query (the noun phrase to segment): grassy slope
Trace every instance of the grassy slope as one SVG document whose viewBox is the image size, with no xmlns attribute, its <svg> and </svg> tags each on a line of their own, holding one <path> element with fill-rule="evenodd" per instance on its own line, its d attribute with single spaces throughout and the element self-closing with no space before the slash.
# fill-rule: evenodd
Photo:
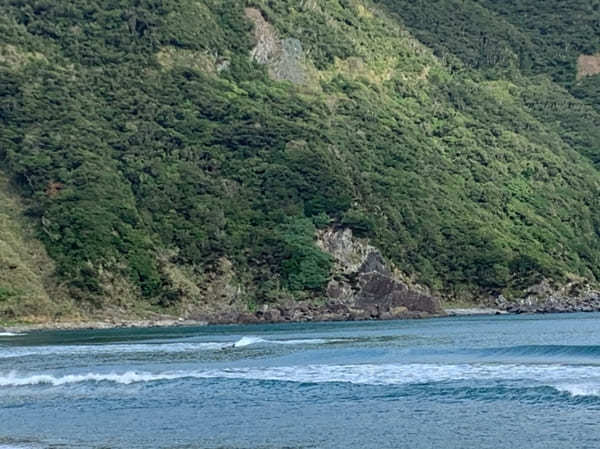
<svg viewBox="0 0 600 449">
<path fill-rule="evenodd" d="M 400 269 L 439 292 L 456 296 L 517 292 L 544 277 L 598 279 L 600 177 L 592 162 L 598 161 L 596 109 L 547 78 L 527 78 L 521 71 L 518 53 L 485 51 L 483 61 L 494 61 L 498 71 L 480 63 L 472 36 L 465 30 L 460 48 L 441 48 L 457 20 L 474 20 L 483 29 L 501 22 L 502 38 L 513 44 L 527 33 L 479 4 L 459 5 L 441 1 L 436 35 L 416 3 L 345 0 L 293 2 L 141 1 L 135 8 L 123 1 L 74 1 L 70 6 L 2 0 L 1 30 L 3 35 L 0 102 L 3 164 L 22 194 L 47 250 L 57 265 L 57 277 L 67 282 L 72 296 L 102 306 L 119 300 L 133 310 L 138 299 L 160 307 L 215 300 L 208 285 L 231 260 L 234 276 L 227 270 L 228 287 L 239 286 L 250 303 L 321 296 L 329 274 L 330 260 L 313 245 L 315 227 L 341 223 L 372 239 Z M 258 7 L 281 38 L 298 38 L 304 49 L 305 85 L 270 80 L 266 68 L 250 61 L 252 23 L 244 17 L 244 6 Z M 401 25 L 402 21 L 439 56 L 414 39 Z M 229 68 L 217 73 L 216 66 L 225 60 Z"/>
<path fill-rule="evenodd" d="M 11 189 L 5 176 L 0 173 L 0 315 L 6 320 L 32 321 L 50 319 L 63 315 L 74 317 L 74 313 L 71 302 L 64 300 L 64 294 L 52 279 L 54 264 L 48 256 L 42 243 L 34 237 L 30 220 L 23 216 L 24 208 L 16 193 Z"/>
</svg>

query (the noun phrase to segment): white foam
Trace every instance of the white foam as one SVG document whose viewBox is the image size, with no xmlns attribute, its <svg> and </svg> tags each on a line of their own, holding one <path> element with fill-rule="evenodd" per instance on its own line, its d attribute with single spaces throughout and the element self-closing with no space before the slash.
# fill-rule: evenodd
<svg viewBox="0 0 600 449">
<path fill-rule="evenodd" d="M 278 345 L 317 345 L 329 343 L 333 343 L 347 341 L 342 339 L 321 339 L 317 338 L 309 339 L 300 339 L 278 340 L 272 340 L 254 336 L 245 336 L 231 345 L 234 347 L 244 347 L 257 344 L 263 344 L 267 345 L 271 344 Z"/>
<path fill-rule="evenodd" d="M 26 335 L 23 333 L 5 332 L 0 332 L 0 337 L 12 337 Z M 0 446 L 0 449 L 3 447 L 1 446 Z"/>
<path fill-rule="evenodd" d="M 86 345 L 46 346 L 18 347 L 9 347 L 0 349 L 0 359 L 4 359 L 37 355 L 70 355 L 93 354 L 115 354 L 138 353 L 169 353 L 190 352 L 212 350 L 218 350 L 231 345 L 230 343 L 218 342 L 206 342 L 204 343 L 197 343 L 137 344 L 120 344 Z"/>
<path fill-rule="evenodd" d="M 317 345 L 335 343 L 340 343 L 347 342 L 349 339 L 322 339 L 317 338 L 313 339 L 301 339 L 279 340 L 264 340 L 270 343 L 284 345 Z"/>
<path fill-rule="evenodd" d="M 40 374 L 21 377 L 14 373 L 10 373 L 5 376 L 0 376 L 0 387 L 37 385 L 46 384 L 57 386 L 68 384 L 87 382 L 100 382 L 104 381 L 121 384 L 130 384 L 140 382 L 150 382 L 162 380 L 169 380 L 181 378 L 187 376 L 183 374 L 169 373 L 156 374 L 146 373 L 138 373 L 130 371 L 121 374 L 113 373 L 99 373 L 73 374 L 61 376 L 56 376 L 49 374 Z"/>
<path fill-rule="evenodd" d="M 259 343 L 264 343 L 267 341 L 259 337 L 248 336 L 244 336 L 233 344 L 232 346 L 237 348 L 241 347 L 245 347 L 251 345 Z"/>
<path fill-rule="evenodd" d="M 387 364 L 379 365 L 365 364 L 363 365 L 321 365 L 236 369 L 203 372 L 200 377 L 212 377 L 283 381 L 306 383 L 318 383 L 335 382 L 377 385 L 414 384 L 462 380 L 520 380 L 525 379 L 537 382 L 548 382 L 567 379 L 596 379 L 599 374 L 595 368 L 587 367 L 544 365 L 494 365 L 472 364 L 449 365 L 441 364 Z"/>
<path fill-rule="evenodd" d="M 57 386 L 85 382 L 109 382 L 123 384 L 192 378 L 202 379 L 211 378 L 281 381 L 303 383 L 324 383 L 333 382 L 376 385 L 422 384 L 426 383 L 463 380 L 480 380 L 484 381 L 505 380 L 510 381 L 526 379 L 537 385 L 556 385 L 573 394 L 589 394 L 593 387 L 600 389 L 599 373 L 595 367 L 543 365 L 472 365 L 466 364 L 454 365 L 432 364 L 390 364 L 378 365 L 367 364 L 363 365 L 326 365 L 288 366 L 264 368 L 260 367 L 196 371 L 183 371 L 156 373 L 140 372 L 71 374 L 59 376 L 51 374 L 38 374 L 21 376 L 14 372 L 0 376 L 0 387 L 12 387 L 47 384 Z M 591 386 L 586 390 L 577 390 L 568 384 L 575 378 L 579 389 L 581 382 Z"/>
<path fill-rule="evenodd" d="M 36 355 L 67 355 L 90 354 L 120 354 L 143 353 L 177 353 L 211 351 L 216 351 L 227 348 L 241 348 L 257 344 L 270 345 L 313 345 L 344 341 L 339 339 L 307 339 L 285 340 L 269 340 L 254 336 L 245 336 L 236 341 L 222 342 L 194 342 L 154 343 L 115 344 L 52 346 L 14 347 L 0 348 L 0 359 L 4 359 Z"/>
<path fill-rule="evenodd" d="M 600 384 L 598 383 L 592 384 L 588 383 L 586 384 L 571 384 L 555 385 L 552 387 L 559 391 L 568 393 L 572 396 L 578 397 L 585 396 L 600 396 Z"/>
</svg>

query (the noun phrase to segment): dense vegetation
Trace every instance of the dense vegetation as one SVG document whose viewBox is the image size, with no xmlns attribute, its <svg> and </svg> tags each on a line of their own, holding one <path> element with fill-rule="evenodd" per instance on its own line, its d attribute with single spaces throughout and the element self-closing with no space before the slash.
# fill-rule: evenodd
<svg viewBox="0 0 600 449">
<path fill-rule="evenodd" d="M 600 76 L 576 80 L 576 57 L 599 51 L 599 2 L 439 0 L 435 2 L 386 0 L 373 3 L 359 0 L 290 1 L 92 0 L 0 0 L 0 157 L 2 168 L 24 199 L 29 217 L 74 299 L 100 302 L 117 278 L 130 285 L 131 295 L 162 306 L 178 305 L 189 293 L 173 275 L 173 266 L 200 287 L 229 260 L 250 304 L 287 298 L 320 298 L 331 274 L 332 260 L 314 244 L 317 228 L 346 225 L 381 248 L 387 258 L 416 280 L 445 295 L 516 293 L 546 277 L 561 281 L 576 276 L 595 282 L 600 278 L 600 143 Z M 269 68 L 251 59 L 255 24 L 245 15 L 244 7 L 258 8 L 280 37 L 298 39 L 303 46 L 303 84 L 274 80 Z M 11 290 L 11 285 L 0 285 L 0 303 Z"/>
</svg>

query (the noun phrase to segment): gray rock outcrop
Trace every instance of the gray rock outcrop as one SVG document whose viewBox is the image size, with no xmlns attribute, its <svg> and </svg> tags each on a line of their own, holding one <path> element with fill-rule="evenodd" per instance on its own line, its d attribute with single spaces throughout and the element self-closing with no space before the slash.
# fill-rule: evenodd
<svg viewBox="0 0 600 449">
<path fill-rule="evenodd" d="M 508 300 L 501 295 L 494 299 L 492 305 L 510 313 L 555 313 L 578 312 L 587 312 L 600 311 L 600 292 L 590 287 L 587 283 L 580 280 L 574 280 L 563 285 L 556 285 L 551 281 L 546 279 L 528 289 L 524 297 Z"/>
<path fill-rule="evenodd" d="M 378 249 L 353 237 L 351 229 L 329 229 L 320 233 L 318 243 L 322 250 L 329 253 L 335 261 L 335 277 L 328 283 L 327 291 L 330 301 L 330 308 L 333 304 L 347 308 L 350 313 L 362 318 L 397 318 L 415 316 L 443 314 L 439 299 L 420 291 L 395 277 Z"/>
<path fill-rule="evenodd" d="M 255 8 L 245 8 L 245 15 L 254 23 L 254 36 L 256 40 L 256 45 L 251 52 L 251 56 L 256 62 L 267 66 L 270 77 L 277 81 L 286 80 L 296 84 L 303 84 L 306 80 L 306 71 L 304 65 L 304 53 L 302 44 L 298 39 L 292 38 L 280 39 L 274 27 L 266 21 L 261 12 Z"/>
</svg>

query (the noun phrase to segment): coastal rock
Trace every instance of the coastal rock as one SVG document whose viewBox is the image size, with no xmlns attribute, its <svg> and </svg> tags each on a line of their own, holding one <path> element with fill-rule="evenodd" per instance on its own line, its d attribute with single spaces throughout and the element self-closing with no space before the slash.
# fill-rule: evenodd
<svg viewBox="0 0 600 449">
<path fill-rule="evenodd" d="M 328 297 L 332 299 L 345 300 L 351 299 L 354 293 L 351 286 L 347 283 L 333 279 L 328 283 L 327 289 L 327 293 Z"/>
<path fill-rule="evenodd" d="M 360 291 L 356 298 L 356 304 L 363 308 L 367 308 L 371 305 L 376 305 L 381 309 L 388 312 L 399 307 L 405 308 L 408 311 L 419 311 L 436 314 L 441 312 L 440 302 L 435 298 L 410 289 L 406 284 L 378 272 L 362 273 L 359 278 Z"/>
<path fill-rule="evenodd" d="M 259 322 L 261 322 L 260 321 L 259 317 L 255 314 L 249 313 L 240 313 L 237 319 L 237 322 L 243 324 L 255 324 Z"/>
<path fill-rule="evenodd" d="M 334 260 L 335 268 L 335 272 L 342 276 L 358 272 L 360 268 L 366 261 L 370 253 L 377 251 L 377 249 L 371 246 L 366 243 L 354 238 L 350 228 L 340 229 L 330 228 L 318 233 L 317 240 L 317 245 L 325 252 L 331 255 Z"/>
<path fill-rule="evenodd" d="M 395 277 L 379 250 L 366 242 L 355 238 L 349 228 L 335 229 L 331 228 L 320 232 L 318 236 L 318 244 L 322 250 L 330 254 L 334 260 L 336 276 L 328 283 L 327 294 L 331 300 L 327 305 L 330 312 L 347 315 L 350 319 L 389 319 L 402 317 L 415 316 L 421 313 L 433 315 L 443 314 L 439 299 L 419 291 Z"/>
<path fill-rule="evenodd" d="M 439 299 L 432 296 L 410 285 L 398 277 L 397 273 L 386 262 L 380 251 L 365 240 L 355 238 L 350 229 L 336 229 L 331 228 L 319 232 L 317 242 L 320 248 L 331 255 L 334 261 L 333 273 L 326 289 L 327 301 L 318 304 L 310 300 L 297 302 L 291 299 L 274 303 L 266 303 L 259 306 L 257 310 L 249 311 L 244 301 L 243 291 L 236 287 L 236 278 L 229 260 L 221 260 L 218 272 L 214 274 L 210 284 L 211 290 L 206 289 L 196 292 L 199 299 L 186 313 L 185 317 L 217 324 L 231 323 L 292 322 L 391 319 L 444 315 Z M 181 289 L 188 288 L 184 277 L 172 272 L 173 285 Z M 219 300 L 210 303 L 219 304 L 219 309 L 203 306 L 209 302 L 201 300 L 208 295 L 219 296 Z"/>
<path fill-rule="evenodd" d="M 600 311 L 600 292 L 594 290 L 586 283 L 577 279 L 569 282 L 563 285 L 554 285 L 550 280 L 544 280 L 538 284 L 533 286 L 526 290 L 527 296 L 509 301 L 500 295 L 493 303 L 500 309 L 509 313 L 553 313 L 586 312 Z"/>
<path fill-rule="evenodd" d="M 280 310 L 276 309 L 270 309 L 263 313 L 263 318 L 265 321 L 272 322 L 277 322 L 281 321 L 282 317 Z"/>
<path fill-rule="evenodd" d="M 358 273 L 362 274 L 367 273 L 375 272 L 383 275 L 389 277 L 392 275 L 390 271 L 387 267 L 385 261 L 382 256 L 378 250 L 373 249 L 369 252 L 361 265 L 358 269 Z"/>
</svg>

